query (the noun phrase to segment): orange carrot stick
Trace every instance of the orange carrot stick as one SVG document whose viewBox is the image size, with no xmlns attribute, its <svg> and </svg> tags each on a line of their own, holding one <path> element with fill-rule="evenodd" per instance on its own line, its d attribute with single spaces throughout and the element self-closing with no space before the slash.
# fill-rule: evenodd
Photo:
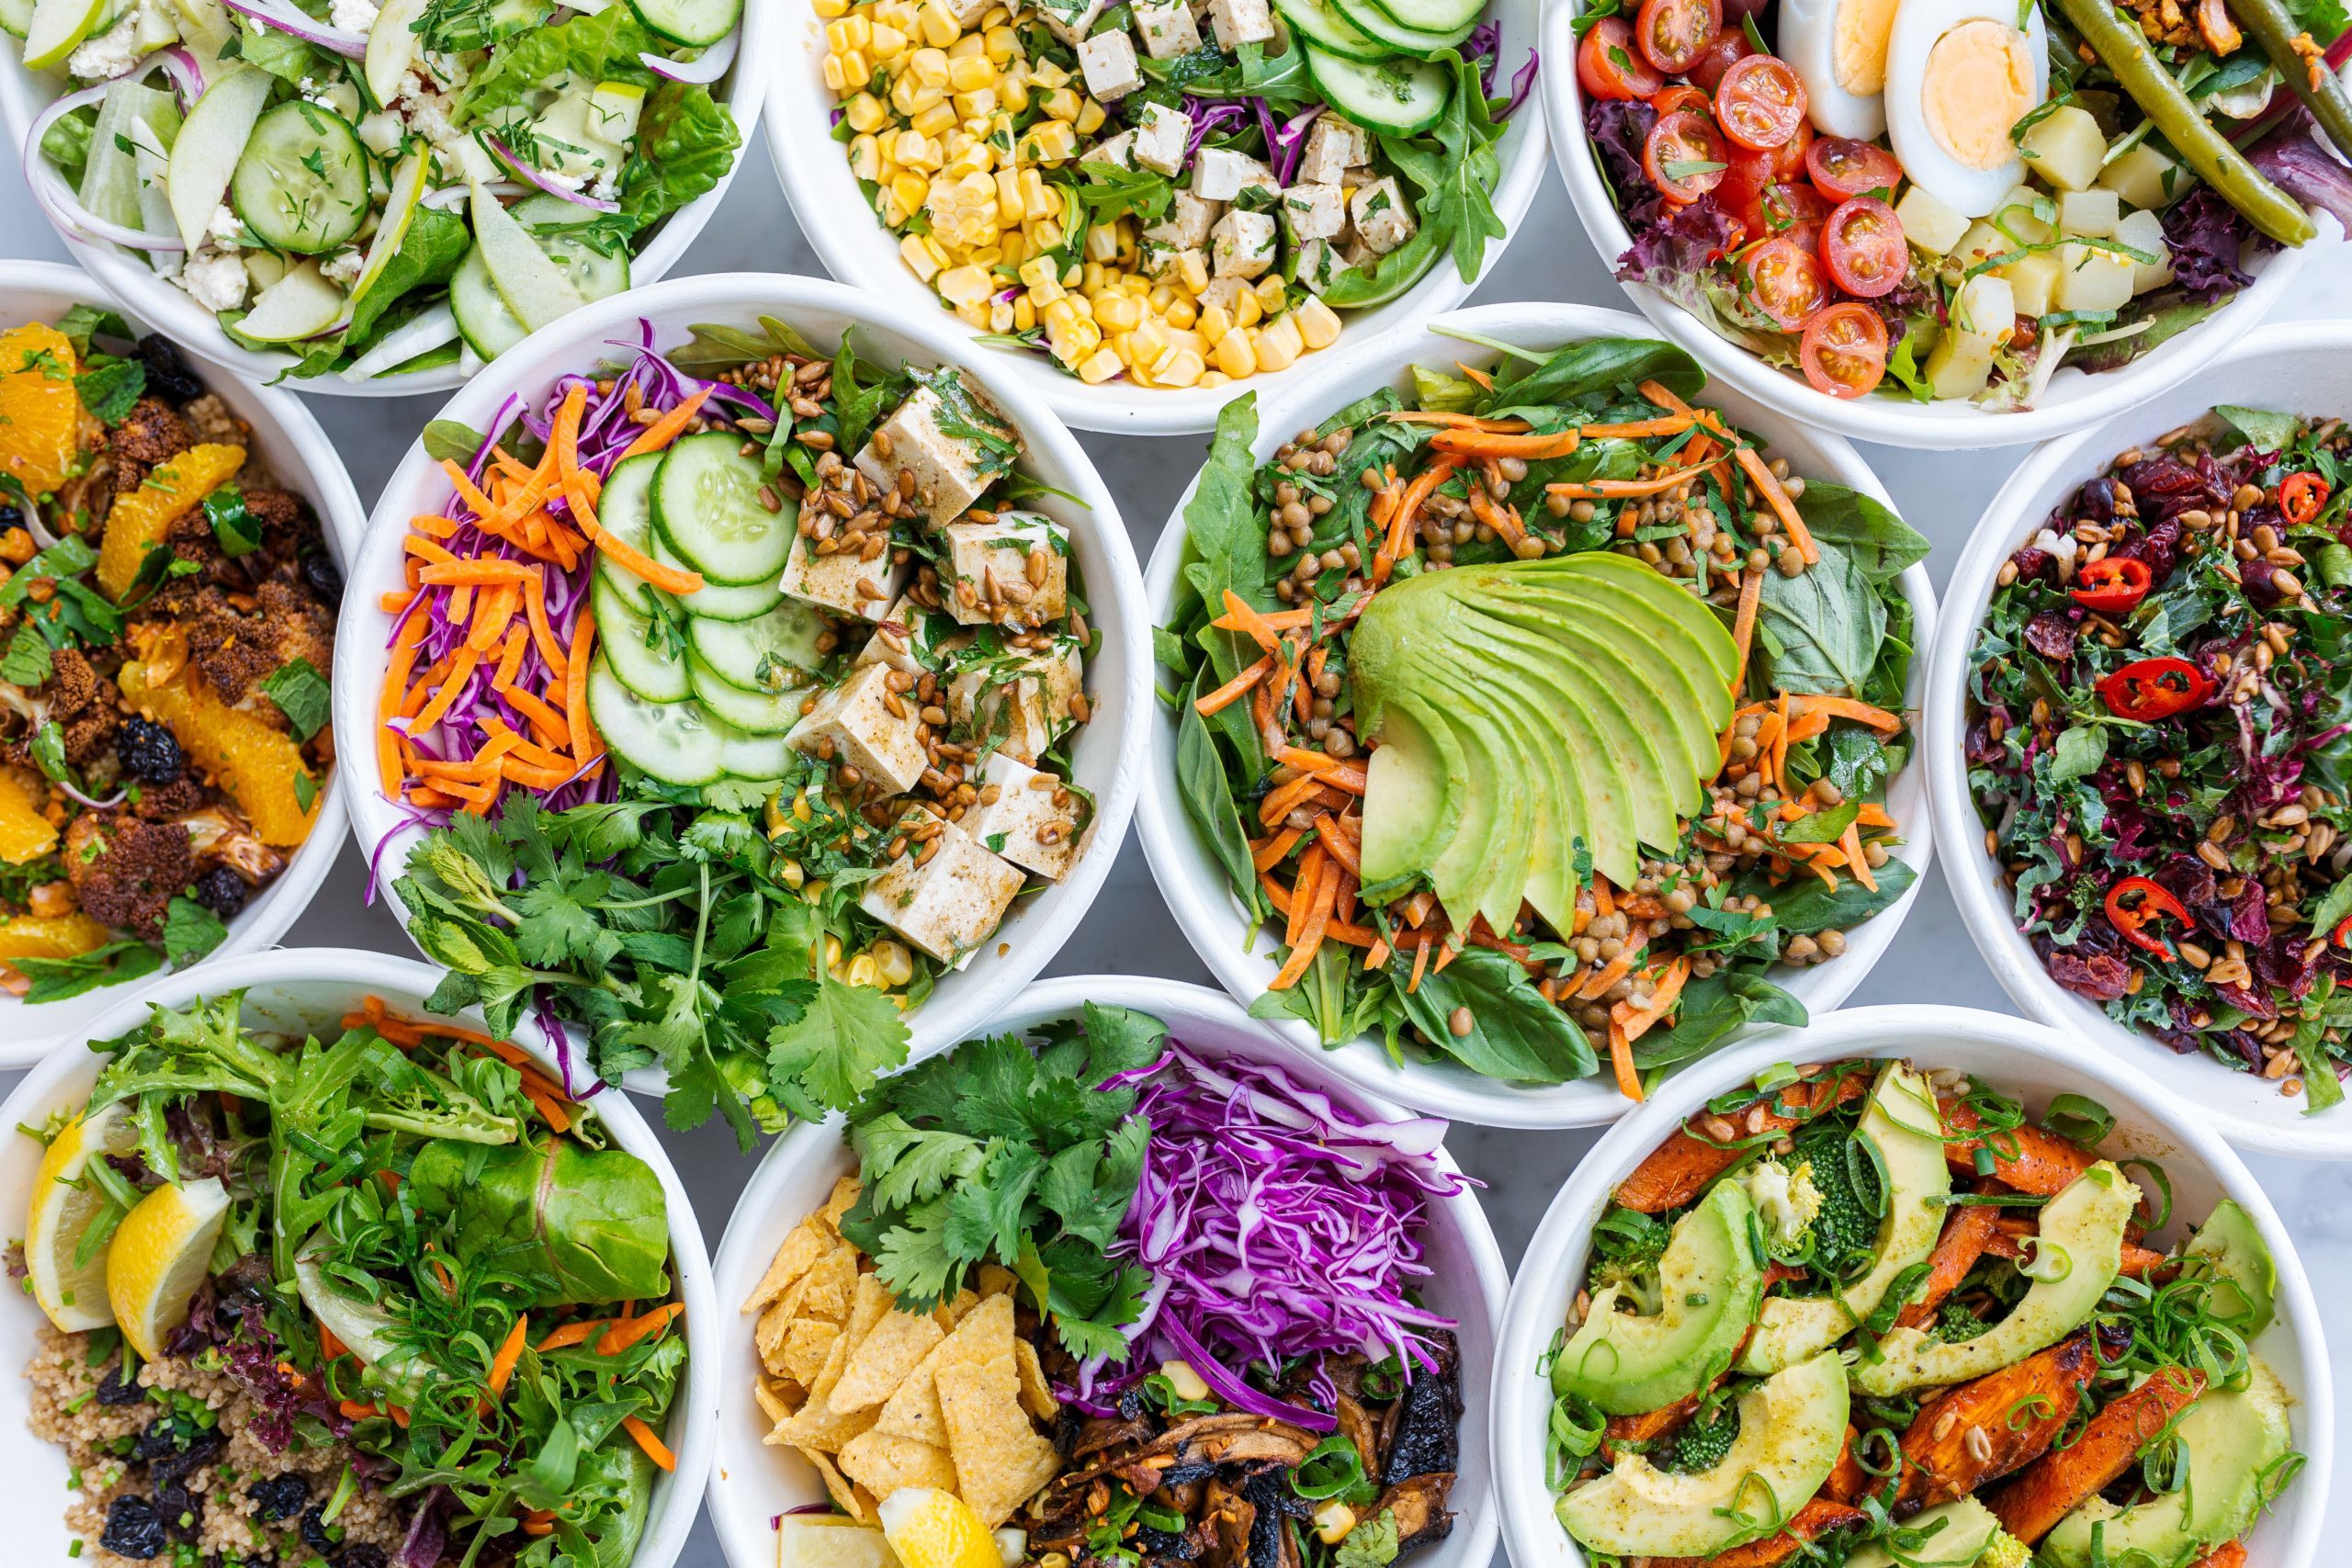
<svg viewBox="0 0 2352 1568">
<path fill-rule="evenodd" d="M 676 1463 L 674 1456 L 662 1441 L 640 1417 L 631 1415 L 624 1418 L 623 1426 L 639 1446 L 656 1465 L 666 1472 L 674 1472 Z"/>
<path fill-rule="evenodd" d="M 645 1338 L 658 1335 L 684 1312 L 684 1303 L 673 1301 L 641 1316 L 627 1319 L 611 1326 L 595 1343 L 595 1353 L 602 1355 L 615 1355 Z"/>
<path fill-rule="evenodd" d="M 526 1313 L 517 1316 L 492 1360 L 487 1381 L 490 1397 L 493 1401 L 502 1397 L 514 1370 L 526 1341 L 528 1320 Z"/>
<path fill-rule="evenodd" d="M 435 695 L 409 725 L 408 732 L 413 736 L 424 735 L 436 727 L 467 684 L 480 660 L 480 654 L 469 646 L 460 646 L 456 651 L 448 671 L 443 678 Z"/>
<path fill-rule="evenodd" d="M 709 393 L 709 387 L 697 388 L 685 400 L 664 413 L 639 435 L 625 451 L 624 458 L 662 449 L 672 443 L 694 418 Z"/>
<path fill-rule="evenodd" d="M 1270 654 L 1245 669 L 1231 681 L 1196 700 L 1195 708 L 1202 716 L 1206 716 L 1220 711 L 1259 685 L 1274 670 L 1274 660 Z"/>
<path fill-rule="evenodd" d="M 1802 517 L 1781 482 L 1762 458 L 1752 447 L 1742 446 L 1736 452 L 1736 460 L 1781 521 L 1790 538 L 1804 560 L 1810 565 L 1819 559 L 1818 550 Z"/>
</svg>

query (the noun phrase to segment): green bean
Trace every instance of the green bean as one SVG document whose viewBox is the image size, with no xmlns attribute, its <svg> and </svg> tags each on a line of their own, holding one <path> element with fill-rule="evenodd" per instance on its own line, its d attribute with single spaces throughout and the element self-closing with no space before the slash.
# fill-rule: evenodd
<svg viewBox="0 0 2352 1568">
<path fill-rule="evenodd" d="M 2294 39 L 2307 31 L 2278 0 L 2229 0 L 2230 9 L 2245 26 L 2296 96 L 2308 107 L 2324 131 L 2347 157 L 2352 157 L 2352 104 L 2335 73 L 2321 62 L 2308 60 L 2294 50 Z"/>
<path fill-rule="evenodd" d="M 2120 17 L 2109 0 L 2057 0 L 2058 6 L 2081 38 L 2098 55 L 2141 109 L 2195 172 L 2216 189 L 2259 231 L 2284 244 L 2299 246 L 2316 237 L 2317 228 L 2302 206 L 2266 178 L 2212 128 L 2171 74 L 2154 57 L 2137 24 Z"/>
</svg>

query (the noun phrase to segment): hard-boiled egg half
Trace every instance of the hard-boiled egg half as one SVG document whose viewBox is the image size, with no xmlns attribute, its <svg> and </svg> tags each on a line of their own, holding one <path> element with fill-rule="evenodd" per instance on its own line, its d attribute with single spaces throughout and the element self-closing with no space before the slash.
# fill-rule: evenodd
<svg viewBox="0 0 2352 1568">
<path fill-rule="evenodd" d="M 2048 79 L 2046 29 L 2038 6 L 2027 6 L 2022 28 L 2017 0 L 1903 0 L 1889 39 L 1884 81 L 1885 120 L 1894 150 L 1907 176 L 1966 218 L 1990 214 L 2022 179 L 2023 163 L 2010 131 L 2018 120 L 2044 102 Z"/>
<path fill-rule="evenodd" d="M 1778 28 L 1778 51 L 1804 84 L 1809 118 L 1821 133 L 1860 140 L 1873 139 L 1887 128 L 1887 117 L 1882 96 L 1887 84 L 1889 39 L 1901 0 L 1781 0 Z"/>
</svg>

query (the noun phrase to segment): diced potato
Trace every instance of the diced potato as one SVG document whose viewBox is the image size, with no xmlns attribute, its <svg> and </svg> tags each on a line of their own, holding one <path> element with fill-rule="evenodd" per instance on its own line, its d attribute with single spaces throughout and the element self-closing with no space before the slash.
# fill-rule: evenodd
<svg viewBox="0 0 2352 1568">
<path fill-rule="evenodd" d="M 2118 310 L 2132 299 L 2135 265 L 2130 258 L 2109 250 L 2068 243 L 2059 248 L 2060 273 L 2055 301 L 2059 309 L 2078 313 Z"/>
<path fill-rule="evenodd" d="M 2026 130 L 2019 142 L 2020 151 L 2032 171 L 2047 183 L 2065 190 L 2084 190 L 2098 178 L 2108 144 L 2091 113 L 2075 105 L 2061 105 Z"/>
<path fill-rule="evenodd" d="M 2160 150 L 2143 142 L 2117 156 L 2098 175 L 2097 186 L 2116 191 L 2123 201 L 2136 208 L 2160 211 L 2180 197 L 2196 183 L 2194 175 Z"/>
<path fill-rule="evenodd" d="M 1963 271 L 1996 255 L 2007 254 L 2017 248 L 1986 220 L 1979 220 L 1970 224 L 1963 235 L 1947 253 L 1946 261 L 1950 267 Z"/>
<path fill-rule="evenodd" d="M 2114 238 L 2123 244 L 2158 258 L 2154 264 L 2134 262 L 2133 292 L 2138 295 L 2172 282 L 2174 272 L 2161 220 L 2152 211 L 2139 210 L 2126 215 L 2119 221 Z"/>
<path fill-rule="evenodd" d="M 1930 353 L 1922 372 L 1934 398 L 1948 400 L 1966 400 L 1982 391 L 1988 382 L 1992 366 L 1991 351 L 1959 333 L 1946 333 Z"/>
<path fill-rule="evenodd" d="M 2073 237 L 2111 237 L 2120 215 L 2120 202 L 2118 194 L 2111 189 L 2095 187 L 2086 190 L 2067 191 L 2059 201 L 2059 231 Z"/>
<path fill-rule="evenodd" d="M 2049 252 L 2036 252 L 2025 255 L 1999 269 L 1999 275 L 2010 284 L 2017 314 L 2037 318 L 2052 310 L 2060 267 L 2056 254 Z"/>
<path fill-rule="evenodd" d="M 1914 184 L 1896 204 L 1895 211 L 1905 234 L 1913 246 L 1926 254 L 1938 256 L 1947 255 L 1970 230 L 1970 221 L 1924 186 Z"/>
<path fill-rule="evenodd" d="M 2055 220 L 2059 211 L 2052 197 L 2023 182 L 2006 196 L 1984 220 L 2025 243 L 2042 243 L 2056 236 Z"/>
<path fill-rule="evenodd" d="M 1981 391 L 1989 378 L 1995 347 L 2013 330 L 2017 312 L 2014 292 L 2008 281 L 1996 274 L 1983 274 L 1964 283 L 1952 306 L 1950 329 L 1939 340 L 1922 370 L 1936 398 L 1967 399 Z"/>
</svg>

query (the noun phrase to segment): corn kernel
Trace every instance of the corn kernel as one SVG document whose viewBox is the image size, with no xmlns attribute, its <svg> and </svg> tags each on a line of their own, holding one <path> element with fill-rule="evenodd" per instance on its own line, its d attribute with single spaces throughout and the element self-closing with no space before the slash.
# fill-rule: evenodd
<svg viewBox="0 0 2352 1568">
<path fill-rule="evenodd" d="M 1033 67 L 1032 79 L 1039 87 L 1049 90 L 1063 86 L 1071 80 L 1070 73 L 1053 61 L 1048 60 L 1038 62 Z"/>
<path fill-rule="evenodd" d="M 923 205 L 927 193 L 927 184 L 919 176 L 912 174 L 901 174 L 894 178 L 890 186 L 891 195 L 910 212 L 920 209 Z"/>
<path fill-rule="evenodd" d="M 951 61 L 965 59 L 985 59 L 985 40 L 981 34 L 975 32 L 967 32 L 947 48 Z"/>
<path fill-rule="evenodd" d="M 861 135 L 853 139 L 848 148 L 848 162 L 852 172 L 858 179 L 880 183 L 883 177 L 882 162 L 878 143 L 874 136 Z"/>
<path fill-rule="evenodd" d="M 1080 320 L 1073 323 L 1060 337 L 1067 350 L 1062 356 L 1071 363 L 1095 351 L 1102 344 L 1102 335 L 1099 328 L 1091 321 Z"/>
<path fill-rule="evenodd" d="M 938 0 L 925 0 L 918 13 L 921 31 L 926 42 L 935 48 L 943 49 L 956 40 L 962 31 L 961 26 L 951 10 Z"/>
<path fill-rule="evenodd" d="M 984 37 L 984 50 L 988 58 L 1000 66 L 1007 65 L 1019 51 L 1018 37 L 1010 27 L 1000 25 L 989 28 Z"/>
<path fill-rule="evenodd" d="M 1023 169 L 1019 173 L 1026 219 L 1038 220 L 1054 216 L 1059 211 L 1060 198 L 1045 182 L 1040 173 L 1034 169 Z"/>
<path fill-rule="evenodd" d="M 1272 372 L 1287 369 L 1305 349 L 1304 341 L 1294 315 L 1287 312 L 1274 318 L 1261 330 L 1253 347 L 1261 370 Z"/>
<path fill-rule="evenodd" d="M 879 978 L 878 965 L 870 954 L 861 953 L 850 960 L 845 971 L 845 980 L 851 987 L 876 988 Z"/>
<path fill-rule="evenodd" d="M 870 42 L 872 31 L 870 20 L 863 15 L 852 14 L 826 28 L 826 36 L 832 49 L 838 52 L 865 50 Z"/>
<path fill-rule="evenodd" d="M 936 274 L 937 267 L 929 251 L 920 236 L 909 235 L 901 239 L 899 249 L 903 261 L 918 278 L 927 282 Z"/>
<path fill-rule="evenodd" d="M 1170 326 L 1179 330 L 1186 330 L 1193 327 L 1198 318 L 1197 309 L 1193 300 L 1179 299 L 1161 313 Z"/>
<path fill-rule="evenodd" d="M 1097 300 L 1095 314 L 1097 321 L 1108 330 L 1122 332 L 1131 331 L 1140 323 L 1143 318 L 1142 303 L 1128 296 L 1121 295 Z"/>
<path fill-rule="evenodd" d="M 1157 313 L 1164 313 L 1175 300 L 1174 291 L 1162 282 L 1151 288 L 1147 297 L 1147 301 L 1151 310 Z"/>
<path fill-rule="evenodd" d="M 1202 389 L 1211 389 L 1224 385 L 1233 378 L 1222 371 L 1212 367 L 1204 370 L 1197 384 Z"/>
<path fill-rule="evenodd" d="M 910 122 L 910 130 L 925 138 L 938 137 L 956 125 L 956 118 L 952 107 L 943 101 L 912 117 Z"/>
<path fill-rule="evenodd" d="M 1116 223 L 1098 223 L 1091 226 L 1087 233 L 1084 253 L 1091 265 L 1091 269 L 1099 272 L 1100 265 L 1115 257 L 1121 250 L 1121 238 Z M 1099 288 L 1101 285 L 1099 281 L 1094 286 Z"/>
<path fill-rule="evenodd" d="M 1078 367 L 1078 373 L 1081 380 L 1091 384 L 1099 384 L 1119 374 L 1125 367 L 1115 352 L 1105 346 L 1086 358 Z"/>
<path fill-rule="evenodd" d="M 1257 295 L 1252 291 L 1245 290 L 1237 297 L 1232 313 L 1235 324 L 1241 328 L 1249 328 L 1257 324 L 1263 315 Z"/>
<path fill-rule="evenodd" d="M 956 92 L 970 92 L 991 85 L 995 78 L 995 69 L 985 57 L 976 52 L 959 57 L 951 52 L 948 73 L 948 84 Z"/>
<path fill-rule="evenodd" d="M 888 107 L 869 92 L 861 91 L 848 100 L 844 107 L 844 118 L 854 131 L 861 133 L 875 132 L 889 122 Z"/>
<path fill-rule="evenodd" d="M 1058 122 L 1070 122 L 1076 120 L 1081 109 L 1082 102 L 1077 91 L 1065 87 L 1057 87 L 1048 92 L 1043 101 L 1044 111 L 1052 119 Z"/>
<path fill-rule="evenodd" d="M 1248 376 L 1255 372 L 1257 366 L 1255 352 L 1244 332 L 1238 327 L 1227 332 L 1216 340 L 1216 356 L 1218 367 L 1228 375 L 1238 378 Z"/>
<path fill-rule="evenodd" d="M 948 83 L 950 65 L 944 50 L 933 46 L 916 50 L 909 59 L 909 70 L 922 85 L 944 88 Z"/>
<path fill-rule="evenodd" d="M 842 55 L 829 52 L 822 61 L 821 76 L 828 90 L 838 95 L 851 90 L 852 81 L 844 70 Z"/>
<path fill-rule="evenodd" d="M 890 95 L 891 103 L 902 115 L 910 117 L 942 102 L 945 94 L 941 87 L 920 81 L 911 67 L 893 83 Z"/>
<path fill-rule="evenodd" d="M 1089 98 L 1082 104 L 1075 121 L 1078 130 L 1082 134 L 1091 134 L 1102 125 L 1106 118 L 1105 110 L 1098 101 Z"/>
<path fill-rule="evenodd" d="M 878 62 L 888 62 L 898 58 L 906 52 L 910 41 L 905 33 L 896 28 L 882 24 L 876 24 L 872 28 L 871 41 L 868 47 L 874 58 Z"/>
<path fill-rule="evenodd" d="M 1066 295 L 1053 299 L 1042 308 L 1040 319 L 1049 332 L 1058 335 L 1069 331 L 1078 317 L 1071 299 Z"/>
<path fill-rule="evenodd" d="M 972 265 L 992 269 L 1003 260 L 1001 244 L 990 243 L 978 246 L 972 250 L 967 258 Z"/>
<path fill-rule="evenodd" d="M 1013 330 L 1014 315 L 1014 306 L 1011 300 L 994 299 L 989 304 L 989 331 L 999 333 L 1009 333 Z"/>
<path fill-rule="evenodd" d="M 872 7 L 871 15 L 876 23 L 891 26 L 910 34 L 918 28 L 918 9 L 911 0 L 878 0 Z"/>
<path fill-rule="evenodd" d="M 1210 305 L 1200 310 L 1195 329 L 1212 344 L 1218 343 L 1232 328 L 1233 324 L 1230 313 L 1221 306 Z"/>
<path fill-rule="evenodd" d="M 813 0 L 812 8 L 819 19 L 830 19 L 844 16 L 848 9 L 847 0 Z"/>
<path fill-rule="evenodd" d="M 1188 351 L 1199 356 L 1205 362 L 1210 351 L 1210 344 L 1199 333 L 1192 331 L 1171 331 L 1169 335 L 1171 347 L 1180 351 Z"/>
<path fill-rule="evenodd" d="M 1341 323 L 1334 311 L 1318 298 L 1310 298 L 1295 312 L 1298 327 L 1305 344 L 1308 349 L 1319 349 L 1329 345 L 1339 336 Z"/>
<path fill-rule="evenodd" d="M 903 944 L 886 939 L 876 942 L 870 951 L 875 958 L 882 979 L 886 985 L 894 987 L 906 986 L 912 981 L 914 971 L 910 952 Z"/>
<path fill-rule="evenodd" d="M 1184 252 L 1178 259 L 1178 278 L 1195 297 L 1206 290 L 1209 281 L 1208 266 L 1204 257 L 1196 250 Z"/>
<path fill-rule="evenodd" d="M 1335 1498 L 1315 1510 L 1311 1517 L 1318 1539 L 1328 1544 L 1336 1545 L 1351 1532 L 1357 1522 L 1356 1512 L 1343 1502 Z"/>
<path fill-rule="evenodd" d="M 980 25 L 984 30 L 994 30 L 1000 28 L 1008 28 L 1012 16 L 1012 9 L 1003 6 L 991 6 L 982 15 Z"/>
<path fill-rule="evenodd" d="M 1170 345 L 1170 336 L 1159 321 L 1149 317 L 1145 317 L 1124 338 L 1126 355 L 1130 364 L 1148 364 L 1155 362 Z"/>
<path fill-rule="evenodd" d="M 1043 164 L 1067 162 L 1077 151 L 1077 135 L 1069 124 L 1059 119 L 1049 119 L 1032 126 L 1020 142 L 1020 155 L 1023 161 Z"/>
<path fill-rule="evenodd" d="M 1053 264 L 1049 258 L 1039 256 L 1023 265 L 1019 273 L 1021 280 L 1034 290 L 1043 290 L 1050 287 L 1055 293 L 1040 299 L 1041 305 L 1058 296 L 1058 281 Z"/>
<path fill-rule="evenodd" d="M 1283 310 L 1286 302 L 1286 291 L 1283 278 L 1277 274 L 1270 274 L 1258 281 L 1255 291 L 1261 309 L 1266 316 L 1276 315 Z"/>
<path fill-rule="evenodd" d="M 1000 236 L 1001 262 L 1009 266 L 1017 266 L 1028 259 L 1031 254 L 1024 236 L 1016 229 L 1009 229 Z"/>
<path fill-rule="evenodd" d="M 886 186 L 876 201 L 876 212 L 886 227 L 894 230 L 903 226 L 911 215 L 911 209 L 902 202 L 894 189 Z"/>
<path fill-rule="evenodd" d="M 956 112 L 968 119 L 984 118 L 997 107 L 997 95 L 992 88 L 983 87 L 978 89 L 956 94 L 953 100 Z M 986 141 L 976 141 L 976 145 L 986 148 Z"/>
<path fill-rule="evenodd" d="M 1192 350 L 1170 347 L 1151 367 L 1151 374 L 1155 381 L 1165 386 L 1181 388 L 1193 386 L 1203 375 L 1204 364 L 1200 355 Z"/>
<path fill-rule="evenodd" d="M 1026 332 L 1035 328 L 1037 308 L 1028 295 L 1024 294 L 1013 300 L 1013 331 Z"/>
<path fill-rule="evenodd" d="M 1034 221 L 1028 231 L 1029 238 L 1042 250 L 1054 250 L 1063 243 L 1065 236 L 1061 224 L 1051 219 Z"/>
<path fill-rule="evenodd" d="M 1008 227 L 1017 226 L 1023 219 L 1024 209 L 1017 171 L 1001 168 L 994 176 L 999 218 L 1001 224 Z"/>
<path fill-rule="evenodd" d="M 960 320 L 978 330 L 988 330 L 989 323 L 989 309 L 987 301 L 983 299 L 955 306 L 954 312 Z"/>
<path fill-rule="evenodd" d="M 1024 113 L 1029 105 L 1029 86 L 1025 77 L 1017 77 L 1009 71 L 998 87 L 1000 104 L 1003 109 L 1013 114 Z"/>
</svg>

